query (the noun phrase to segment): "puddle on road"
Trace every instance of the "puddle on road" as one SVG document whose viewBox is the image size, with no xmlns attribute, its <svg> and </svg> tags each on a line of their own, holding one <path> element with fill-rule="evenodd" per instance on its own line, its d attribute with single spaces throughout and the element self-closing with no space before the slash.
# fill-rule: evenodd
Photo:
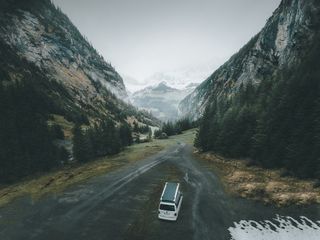
<svg viewBox="0 0 320 240">
<path fill-rule="evenodd" d="M 320 236 L 320 221 L 315 222 L 305 217 L 300 217 L 299 219 L 295 219 L 291 217 L 286 217 L 278 216 L 274 219 L 270 220 L 259 221 L 259 222 L 251 220 L 243 220 L 237 223 L 234 223 L 234 227 L 231 227 L 228 229 L 231 235 L 231 240 L 296 240 L 319 240 Z"/>
</svg>

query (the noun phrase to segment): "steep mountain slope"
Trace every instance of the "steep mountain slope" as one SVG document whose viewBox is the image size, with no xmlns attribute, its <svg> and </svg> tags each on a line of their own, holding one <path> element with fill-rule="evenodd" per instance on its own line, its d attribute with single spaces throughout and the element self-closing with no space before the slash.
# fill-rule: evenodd
<svg viewBox="0 0 320 240">
<path fill-rule="evenodd" d="M 284 168 L 283 175 L 296 175 L 303 178 L 316 178 L 320 182 L 320 123 L 319 119 L 320 107 L 320 71 L 319 66 L 320 44 L 320 2 L 316 0 L 305 1 L 301 0 L 283 0 L 281 4 L 260 34 L 254 38 L 241 50 L 199 87 L 194 94 L 185 99 L 184 105 L 190 100 L 191 105 L 200 107 L 193 113 L 193 117 L 197 117 L 200 113 L 204 112 L 200 122 L 200 127 L 195 144 L 204 151 L 210 150 L 223 155 L 234 158 L 251 158 L 251 164 L 256 164 L 272 168 Z"/>
<path fill-rule="evenodd" d="M 159 124 L 159 120 L 147 113 L 139 111 L 133 106 L 125 102 L 127 95 L 122 79 L 112 66 L 105 61 L 80 33 L 64 14 L 52 4 L 50 0 L 0 0 L 0 183 L 10 183 L 35 173 L 47 171 L 68 162 L 72 156 L 79 161 L 88 161 L 103 156 L 117 153 L 132 143 L 132 131 L 129 125 L 135 122 L 142 126 Z"/>
<path fill-rule="evenodd" d="M 283 0 L 266 24 L 262 31 L 250 40 L 248 44 L 244 47 L 228 61 L 216 71 L 193 92 L 183 100 L 179 106 L 179 109 L 182 115 L 188 115 L 194 118 L 198 118 L 203 112 L 211 96 L 223 97 L 227 97 L 237 92 L 240 86 L 249 82 L 257 85 L 266 79 L 270 78 L 278 72 L 283 70 L 292 68 L 302 62 L 306 53 L 305 50 L 314 42 L 319 20 L 318 1 Z"/>
<path fill-rule="evenodd" d="M 72 121 L 76 121 L 86 116 L 92 119 L 108 116 L 116 120 L 124 119 L 126 114 L 144 118 L 151 124 L 152 116 L 146 116 L 119 99 L 126 100 L 127 94 L 122 79 L 112 66 L 106 62 L 79 32 L 66 16 L 48 0 L 33 0 L 29 1 L 15 0 L 0 1 L 0 17 L 1 69 L 2 75 L 1 80 L 7 84 L 17 81 L 22 81 L 29 78 L 37 81 L 36 86 L 47 94 L 53 103 L 52 113 L 63 115 Z"/>
<path fill-rule="evenodd" d="M 196 88 L 197 84 L 192 84 L 188 85 L 183 89 L 178 89 L 168 86 L 166 82 L 161 82 L 155 86 L 151 86 L 136 92 L 131 95 L 130 98 L 131 102 L 140 109 L 144 109 L 151 112 L 155 116 L 161 120 L 166 121 L 170 120 L 172 121 L 178 119 L 178 110 L 177 112 L 179 102 L 186 96 Z"/>
</svg>

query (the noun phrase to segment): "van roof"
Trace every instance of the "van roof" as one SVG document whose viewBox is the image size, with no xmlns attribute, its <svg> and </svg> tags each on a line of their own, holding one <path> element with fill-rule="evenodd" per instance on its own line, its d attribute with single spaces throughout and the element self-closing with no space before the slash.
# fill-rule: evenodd
<svg viewBox="0 0 320 240">
<path fill-rule="evenodd" d="M 175 202 L 175 199 L 178 191 L 179 185 L 179 183 L 167 182 L 166 183 L 161 197 L 161 201 L 166 202 Z"/>
</svg>

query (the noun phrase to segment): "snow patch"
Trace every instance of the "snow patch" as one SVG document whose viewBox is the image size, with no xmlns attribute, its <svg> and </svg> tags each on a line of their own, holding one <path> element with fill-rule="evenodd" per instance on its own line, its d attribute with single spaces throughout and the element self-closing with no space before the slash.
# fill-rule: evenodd
<svg viewBox="0 0 320 240">
<path fill-rule="evenodd" d="M 231 240 L 319 240 L 320 236 L 320 221 L 314 222 L 306 217 L 302 216 L 298 220 L 288 216 L 284 217 L 282 216 L 278 216 L 274 219 L 270 220 L 259 221 L 259 222 L 251 220 L 243 220 L 238 223 L 234 223 L 235 226 L 228 229 L 231 235 Z"/>
</svg>

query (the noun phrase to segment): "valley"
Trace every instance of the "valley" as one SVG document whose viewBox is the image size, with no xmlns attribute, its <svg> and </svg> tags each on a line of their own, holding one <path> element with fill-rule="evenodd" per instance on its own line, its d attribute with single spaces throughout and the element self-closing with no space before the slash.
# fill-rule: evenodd
<svg viewBox="0 0 320 240">
<path fill-rule="evenodd" d="M 38 199 L 32 199 L 26 196 L 16 200 L 0 209 L 0 237 L 5 240 L 22 239 L 68 239 L 72 238 L 83 239 L 100 239 L 104 237 L 115 239 L 162 239 L 169 235 L 177 239 L 252 239 L 256 237 L 276 239 L 283 237 L 287 239 L 303 239 L 316 240 L 318 236 L 319 226 L 317 222 L 320 210 L 318 205 L 312 205 L 305 207 L 291 207 L 279 208 L 244 199 L 240 199 L 226 194 L 219 179 L 216 174 L 208 169 L 205 164 L 193 157 L 193 147 L 189 144 L 194 136 L 194 130 L 171 140 L 167 147 L 158 153 L 149 157 L 140 159 L 115 170 L 76 184 L 53 194 L 48 194 Z M 181 212 L 177 222 L 169 223 L 157 219 L 157 206 L 163 184 L 168 180 L 181 182 L 184 196 Z M 272 230 L 267 225 L 273 225 Z"/>
<path fill-rule="evenodd" d="M 146 2 L 123 0 L 122 5 L 117 1 L 80 1 L 75 5 L 72 1 L 48 0 L 1 0 L 0 5 L 0 240 L 27 239 L 154 239 L 289 240 L 319 240 L 320 232 L 320 71 L 318 65 L 320 50 L 320 2 L 316 0 L 274 0 L 251 3 L 245 0 L 229 3 L 225 1 L 185 1 L 182 5 L 179 0 Z M 176 197 L 168 202 L 170 209 L 159 209 L 172 216 L 180 215 L 175 223 L 158 220 L 159 197 L 166 182 L 180 183 L 183 196 L 181 211 Z M 174 196 L 181 196 L 177 189 Z M 268 6 L 273 12 L 265 11 Z M 237 52 L 231 49 L 241 47 Z"/>
</svg>

